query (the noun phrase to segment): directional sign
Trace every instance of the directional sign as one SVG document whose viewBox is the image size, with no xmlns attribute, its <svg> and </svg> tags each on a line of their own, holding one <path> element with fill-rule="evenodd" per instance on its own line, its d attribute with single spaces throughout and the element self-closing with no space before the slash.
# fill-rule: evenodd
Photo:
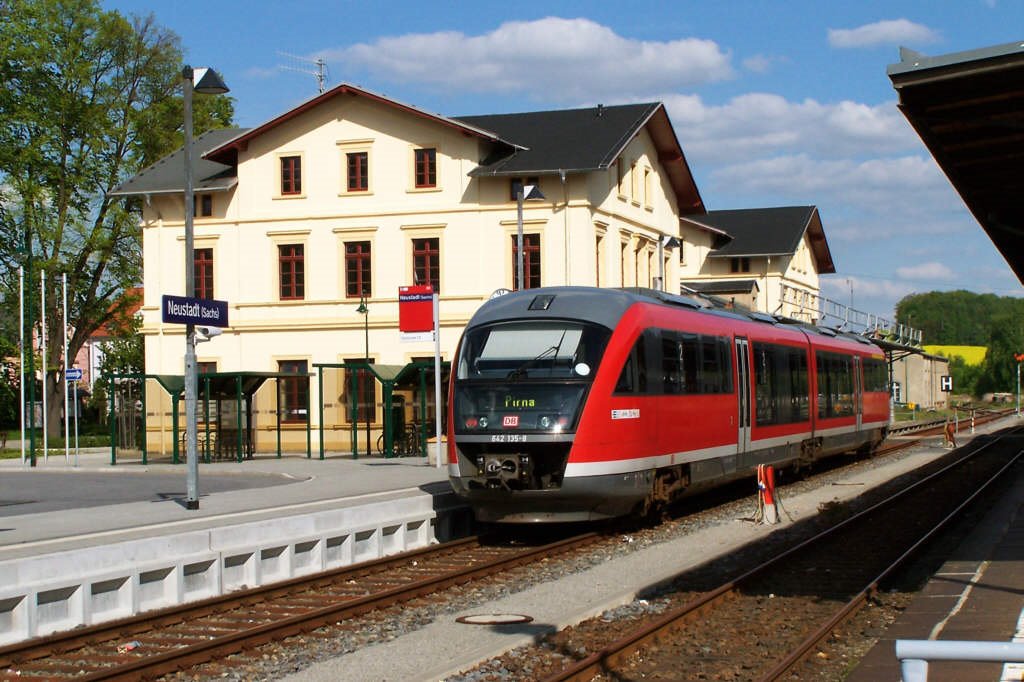
<svg viewBox="0 0 1024 682">
<path fill-rule="evenodd" d="M 952 376 L 948 375 L 941 375 L 940 378 L 940 386 L 942 392 L 951 392 L 953 389 L 953 381 Z"/>
<path fill-rule="evenodd" d="M 82 379 L 83 375 L 83 370 L 78 367 L 73 367 L 69 368 L 65 368 L 64 377 L 66 381 L 78 381 Z"/>
<path fill-rule="evenodd" d="M 228 302 L 219 300 L 191 298 L 187 297 L 168 295 L 162 295 L 162 321 L 166 323 L 189 324 L 224 328 L 228 327 Z"/>
</svg>

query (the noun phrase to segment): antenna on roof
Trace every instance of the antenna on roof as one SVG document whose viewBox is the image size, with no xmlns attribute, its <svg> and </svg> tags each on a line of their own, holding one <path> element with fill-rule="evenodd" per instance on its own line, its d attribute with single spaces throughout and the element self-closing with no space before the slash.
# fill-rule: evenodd
<svg viewBox="0 0 1024 682">
<path fill-rule="evenodd" d="M 316 70 L 312 70 L 295 66 L 278 65 L 278 69 L 298 72 L 314 76 L 318 84 L 318 93 L 322 94 L 325 90 L 326 79 L 329 76 L 325 60 L 319 57 L 314 60 L 279 51 L 276 54 L 304 63 L 311 64 L 316 66 Z"/>
</svg>

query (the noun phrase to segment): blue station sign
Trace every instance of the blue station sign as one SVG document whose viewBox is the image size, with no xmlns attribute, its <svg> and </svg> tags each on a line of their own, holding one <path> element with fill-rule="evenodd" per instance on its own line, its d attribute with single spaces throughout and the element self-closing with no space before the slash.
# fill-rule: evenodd
<svg viewBox="0 0 1024 682">
<path fill-rule="evenodd" d="M 201 299 L 169 295 L 162 295 L 162 322 L 169 323 L 203 325 L 223 328 L 228 326 L 228 302 L 210 299 Z"/>
</svg>

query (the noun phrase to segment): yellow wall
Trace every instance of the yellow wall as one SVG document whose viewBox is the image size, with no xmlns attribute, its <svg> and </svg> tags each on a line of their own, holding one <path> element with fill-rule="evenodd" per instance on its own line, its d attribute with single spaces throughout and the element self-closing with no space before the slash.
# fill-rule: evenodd
<svg viewBox="0 0 1024 682">
<path fill-rule="evenodd" d="M 516 203 L 509 198 L 509 178 L 473 178 L 469 174 L 489 151 L 489 143 L 442 124 L 366 98 L 339 95 L 253 139 L 239 155 L 238 183 L 230 192 L 214 194 L 214 217 L 195 218 L 195 248 L 213 248 L 215 298 L 229 302 L 230 329 L 197 349 L 198 362 L 215 362 L 218 371 L 277 371 L 279 360 L 335 363 L 365 355 L 364 321 L 368 324 L 369 357 L 379 364 L 404 364 L 414 357 L 433 356 L 432 342 L 402 343 L 398 333 L 398 287 L 413 283 L 411 243 L 414 237 L 438 237 L 441 263 L 441 343 L 443 358 L 450 359 L 465 323 L 495 289 L 512 287 L 514 267 L 510 243 L 516 232 Z M 616 170 L 540 178 L 545 200 L 524 204 L 524 232 L 541 234 L 542 285 L 594 285 L 599 267 L 601 286 L 649 286 L 658 273 L 657 242 L 663 234 L 680 235 L 674 195 L 661 170 L 654 144 L 644 130 L 631 141 L 622 156 L 629 170 L 620 196 Z M 181 196 L 152 196 L 144 208 L 143 225 L 145 302 L 142 310 L 148 374 L 183 374 L 184 327 L 160 322 L 160 297 L 164 294 L 184 295 L 184 228 Z M 345 297 L 344 243 L 351 240 L 371 241 L 372 292 L 367 319 L 355 311 L 360 299 Z M 305 296 L 301 301 L 279 301 L 277 246 L 304 244 Z M 370 191 L 354 195 L 345 191 L 344 154 L 352 149 L 369 151 Z M 413 150 L 418 147 L 437 147 L 438 188 L 422 190 L 413 187 Z M 331 429 L 328 447 L 347 447 L 347 425 L 339 423 L 338 388 L 333 377 L 324 386 L 325 424 Z M 281 155 L 302 156 L 302 194 L 296 197 L 279 196 Z M 151 430 L 170 431 L 170 401 L 154 388 L 148 398 Z M 258 400 L 256 425 L 265 431 L 275 424 L 273 390 Z M 666 282 L 679 282 L 679 257 L 666 252 Z M 299 427 L 288 433 L 288 449 L 305 445 L 305 430 Z M 310 388 L 313 425 L 318 425 L 316 380 Z M 168 437 L 153 436 L 155 447 L 169 453 Z M 706 236 L 682 235 L 694 251 Z M 260 437 L 259 449 L 276 448 L 276 439 Z M 599 262 L 595 252 L 598 234 L 603 238 Z M 697 267 L 698 259 L 689 257 L 687 267 Z"/>
</svg>

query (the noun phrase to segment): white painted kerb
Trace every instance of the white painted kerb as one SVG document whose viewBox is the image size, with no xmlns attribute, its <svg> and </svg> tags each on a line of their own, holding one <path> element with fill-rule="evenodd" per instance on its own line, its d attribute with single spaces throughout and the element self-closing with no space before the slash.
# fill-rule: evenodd
<svg viewBox="0 0 1024 682">
<path fill-rule="evenodd" d="M 358 506 L 123 542 L 0 562 L 0 645 L 213 596 L 246 587 L 253 587 L 418 548 L 435 542 L 437 513 L 433 496 L 426 494 Z"/>
</svg>

